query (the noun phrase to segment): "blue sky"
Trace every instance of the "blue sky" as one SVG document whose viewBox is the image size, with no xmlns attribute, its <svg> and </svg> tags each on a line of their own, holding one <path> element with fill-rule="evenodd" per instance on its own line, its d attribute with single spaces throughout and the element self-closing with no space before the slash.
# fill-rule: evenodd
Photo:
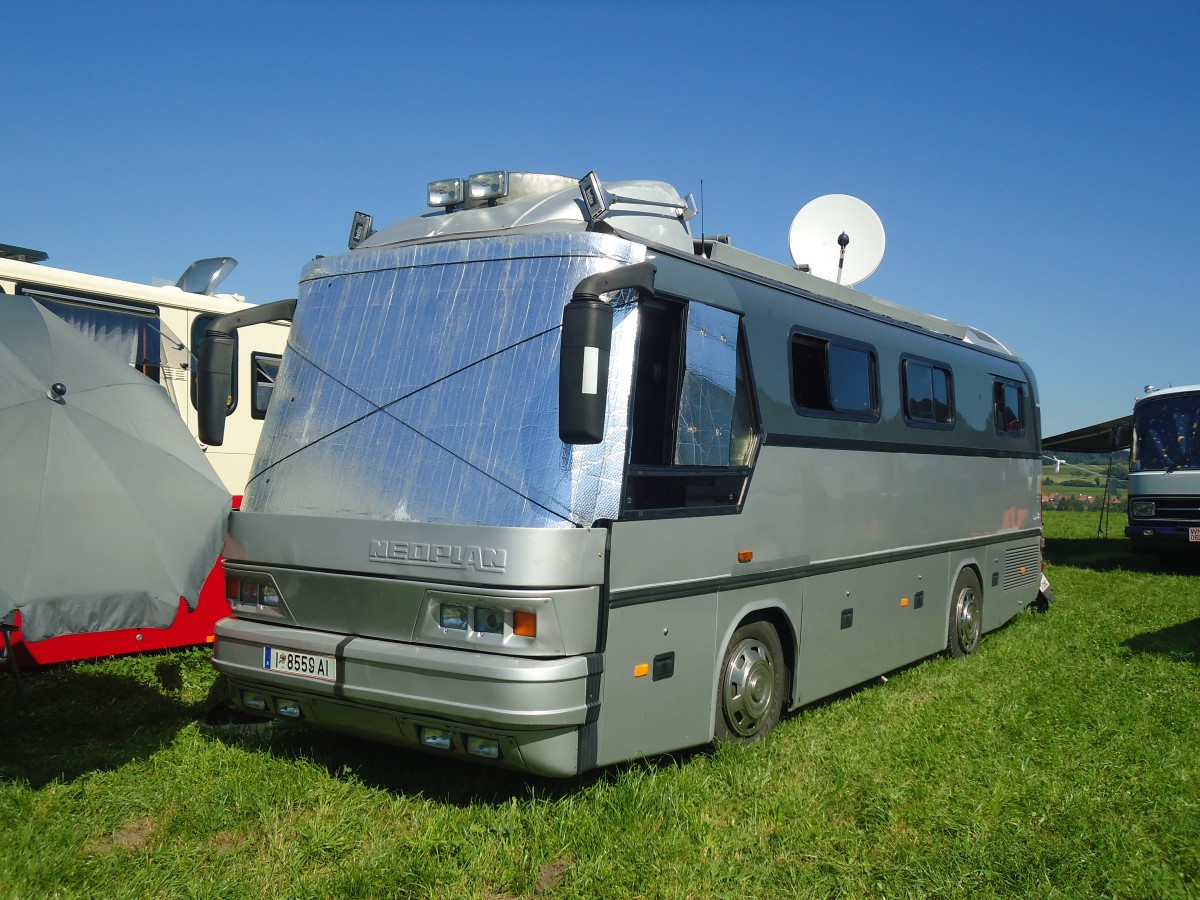
<svg viewBox="0 0 1200 900">
<path fill-rule="evenodd" d="M 177 278 L 193 258 L 231 254 L 241 263 L 222 288 L 260 302 L 295 295 L 298 270 L 313 255 L 341 252 L 356 208 L 373 213 L 377 226 L 423 210 L 426 181 L 496 168 L 664 180 L 704 198 L 705 231 L 727 233 L 743 249 L 786 262 L 790 219 L 805 202 L 824 193 L 852 193 L 874 206 L 887 230 L 887 255 L 861 290 L 992 332 L 1028 359 L 1039 379 L 1047 435 L 1126 413 L 1143 386 L 1200 382 L 1196 262 L 1200 241 L 1200 4 L 1192 2 L 1091 3 L 793 2 L 434 3 L 362 2 L 49 3 L 24 4 L 7 25 L 0 242 L 46 250 L 53 265 L 143 282 Z"/>
</svg>

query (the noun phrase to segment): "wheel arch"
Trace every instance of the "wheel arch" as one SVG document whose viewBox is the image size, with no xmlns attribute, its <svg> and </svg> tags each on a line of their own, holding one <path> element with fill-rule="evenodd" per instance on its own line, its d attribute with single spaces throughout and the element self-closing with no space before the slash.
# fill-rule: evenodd
<svg viewBox="0 0 1200 900">
<path fill-rule="evenodd" d="M 797 694 L 796 684 L 798 641 L 791 618 L 783 607 L 776 602 L 767 602 L 748 606 L 739 611 L 737 615 L 731 618 L 717 641 L 713 666 L 713 684 L 714 692 L 719 679 L 722 660 L 734 634 L 745 625 L 759 621 L 765 622 L 773 627 L 779 639 L 788 673 L 788 695 L 785 699 L 785 709 L 791 709 Z M 714 701 L 711 719 L 714 724 L 719 711 Z"/>
<path fill-rule="evenodd" d="M 985 580 L 983 576 L 983 568 L 976 558 L 964 559 L 953 571 L 953 577 L 948 586 L 947 599 L 948 614 L 946 638 L 943 649 L 944 653 L 954 658 L 973 654 L 978 647 L 987 629 L 984 625 L 984 611 L 987 607 Z M 958 617 L 957 605 L 959 592 L 958 587 L 967 572 L 971 575 L 978 589 L 977 603 L 978 609 L 978 631 L 970 649 L 964 652 L 956 648 L 955 642 L 951 635 Z"/>
</svg>

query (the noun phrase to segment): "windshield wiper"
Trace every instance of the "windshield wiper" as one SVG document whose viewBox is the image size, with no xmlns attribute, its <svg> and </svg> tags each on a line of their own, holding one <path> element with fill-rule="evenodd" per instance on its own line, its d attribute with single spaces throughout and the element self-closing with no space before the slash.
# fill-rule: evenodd
<svg viewBox="0 0 1200 900">
<path fill-rule="evenodd" d="M 1180 468 L 1186 468 L 1200 450 L 1200 443 L 1184 456 L 1182 460 L 1175 462 L 1174 460 L 1169 467 L 1165 470 L 1165 474 L 1170 474 Z"/>
</svg>

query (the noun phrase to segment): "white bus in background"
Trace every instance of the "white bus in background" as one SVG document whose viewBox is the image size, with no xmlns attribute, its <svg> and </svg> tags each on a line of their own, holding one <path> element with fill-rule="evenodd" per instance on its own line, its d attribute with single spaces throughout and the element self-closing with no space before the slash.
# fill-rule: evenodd
<svg viewBox="0 0 1200 900">
<path fill-rule="evenodd" d="M 0 243 L 0 304 L 9 296 L 29 296 L 163 386 L 193 436 L 197 435 L 196 395 L 193 379 L 195 348 L 208 323 L 219 316 L 254 307 L 238 294 L 216 294 L 214 290 L 236 265 L 236 260 L 226 257 L 195 261 L 174 286 L 142 284 L 46 266 L 47 253 Z M 206 447 L 207 457 L 238 505 L 243 491 L 287 336 L 287 324 L 270 322 L 240 330 L 226 420 L 226 440 L 222 447 Z M 197 610 L 188 613 L 184 605 L 174 627 L 66 636 L 38 642 L 23 642 L 17 632 L 14 653 L 19 664 L 41 664 L 211 641 L 215 620 L 229 613 L 222 587 L 215 578 L 205 585 Z"/>
<path fill-rule="evenodd" d="M 1186 556 L 1200 552 L 1200 383 L 1160 389 L 1147 384 L 1142 395 L 1136 398 L 1132 414 L 1049 437 L 1043 443 L 1043 449 L 1051 452 L 1113 453 L 1119 450 L 1130 450 L 1126 534 L 1136 551 L 1156 552 L 1165 557 Z"/>
<path fill-rule="evenodd" d="M 1162 389 L 1147 388 L 1146 394 L 1137 399 L 1132 417 L 1127 535 L 1137 549 L 1169 554 L 1200 551 L 1200 384 Z"/>
</svg>

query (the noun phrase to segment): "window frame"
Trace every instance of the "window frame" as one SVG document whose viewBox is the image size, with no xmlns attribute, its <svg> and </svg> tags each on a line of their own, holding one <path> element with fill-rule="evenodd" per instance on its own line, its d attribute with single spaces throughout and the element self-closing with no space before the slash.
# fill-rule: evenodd
<svg viewBox="0 0 1200 900">
<path fill-rule="evenodd" d="M 53 308 L 39 301 L 44 300 L 57 305 L 81 308 L 144 320 L 150 324 L 152 333 L 140 334 L 136 340 L 139 359 L 130 366 L 157 384 L 162 384 L 162 349 L 163 333 L 162 313 L 159 305 L 117 296 L 99 296 L 58 287 L 44 287 L 35 283 L 21 283 L 16 286 L 16 296 L 25 296 L 57 316 Z M 150 348 L 152 343 L 157 346 L 158 354 L 152 354 Z M 64 319 L 69 324 L 76 327 L 73 323 Z"/>
<path fill-rule="evenodd" d="M 627 521 L 651 519 L 737 514 L 741 511 L 762 440 L 762 427 L 755 389 L 744 314 L 702 300 L 657 294 L 637 301 L 661 313 L 676 307 L 678 334 L 657 336 L 657 345 L 671 345 L 677 358 L 664 360 L 671 383 L 664 397 L 650 398 L 650 407 L 639 407 L 637 390 L 639 377 L 636 367 L 650 360 L 643 359 L 641 343 L 644 332 L 640 326 L 630 398 L 630 435 L 627 441 L 623 480 L 623 498 L 619 519 Z M 688 307 L 694 302 L 733 314 L 738 319 L 737 366 L 741 378 L 737 381 L 745 390 L 745 411 L 749 417 L 749 438 L 743 462 L 726 466 L 700 465 L 675 462 L 679 406 L 685 365 Z M 658 462 L 635 461 L 635 450 L 641 452 L 658 441 L 641 436 L 635 448 L 634 442 L 638 427 L 635 410 L 662 406 L 661 424 L 665 429 L 662 452 Z M 735 422 L 739 395 L 735 392 Z M 730 441 L 735 437 L 731 428 Z"/>
<path fill-rule="evenodd" d="M 942 361 L 907 353 L 900 356 L 900 384 L 902 413 L 906 424 L 911 427 L 948 431 L 952 431 L 957 423 L 953 371 L 949 364 Z M 936 418 L 929 418 L 913 415 L 910 405 L 912 397 L 909 387 L 908 371 L 910 363 L 923 367 L 931 371 L 931 391 L 933 387 L 932 378 L 932 370 L 942 371 L 946 377 L 948 419 L 944 421 Z M 935 407 L 936 413 L 936 396 L 932 396 Z"/>
<path fill-rule="evenodd" d="M 1026 398 L 1028 394 L 1028 385 L 1024 382 L 1002 376 L 993 375 L 992 404 L 992 417 L 996 433 L 1004 437 L 1017 438 L 1023 437 L 1028 432 L 1028 419 Z M 1004 393 L 1008 388 L 1016 391 L 1019 408 L 1016 412 L 1018 428 L 1003 427 L 1002 420 L 1006 417 L 1001 414 L 1012 408 L 1001 404 L 1007 399 Z"/>
<path fill-rule="evenodd" d="M 790 398 L 794 411 L 801 416 L 870 423 L 879 423 L 881 416 L 881 394 L 878 352 L 873 344 L 852 338 L 797 326 L 790 330 L 787 343 Z M 835 408 L 833 374 L 830 367 L 830 346 L 864 353 L 867 359 L 867 373 L 870 396 L 870 409 L 861 412 Z M 802 341 L 812 345 L 823 344 L 824 384 L 825 394 L 828 398 L 828 406 L 805 405 L 799 397 L 795 347 Z"/>
<path fill-rule="evenodd" d="M 265 419 L 270 404 L 273 397 L 276 381 L 272 380 L 270 384 L 270 395 L 266 404 L 260 407 L 258 400 L 260 383 L 259 376 L 261 360 L 274 361 L 276 378 L 282 361 L 282 354 L 272 353 L 261 351 L 251 351 L 250 414 L 251 418 L 257 420 Z"/>
</svg>

